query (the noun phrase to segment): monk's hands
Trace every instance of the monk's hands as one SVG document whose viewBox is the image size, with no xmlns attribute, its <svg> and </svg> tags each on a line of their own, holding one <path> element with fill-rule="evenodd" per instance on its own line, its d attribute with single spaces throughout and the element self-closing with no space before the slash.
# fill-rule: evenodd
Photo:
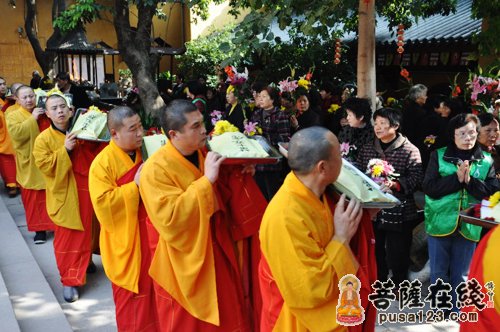
<svg viewBox="0 0 500 332">
<path fill-rule="evenodd" d="M 76 145 L 76 133 L 68 133 L 70 132 L 66 133 L 65 143 L 64 144 L 67 151 L 72 151 Z"/>
<path fill-rule="evenodd" d="M 144 164 L 141 164 L 141 165 L 137 170 L 134 176 L 134 182 L 135 182 L 137 186 L 139 186 L 140 180 L 140 175 L 142 168 Z"/>
<path fill-rule="evenodd" d="M 363 212 L 360 201 L 353 199 L 350 200 L 346 208 L 346 198 L 345 194 L 342 194 L 336 206 L 334 214 L 334 221 L 335 233 L 332 239 L 333 240 L 346 244 L 348 244 L 356 232 L 360 222 Z"/>
<path fill-rule="evenodd" d="M 225 159 L 226 158 L 215 152 L 212 151 L 208 152 L 206 156 L 204 165 L 205 175 L 212 184 L 214 184 L 217 179 L 218 179 L 220 167 L 220 166 Z"/>
<path fill-rule="evenodd" d="M 35 108 L 34 108 L 32 112 L 32 116 L 33 116 L 35 120 L 38 120 L 39 116 L 45 113 L 45 110 L 43 108 L 37 107 Z"/>
</svg>

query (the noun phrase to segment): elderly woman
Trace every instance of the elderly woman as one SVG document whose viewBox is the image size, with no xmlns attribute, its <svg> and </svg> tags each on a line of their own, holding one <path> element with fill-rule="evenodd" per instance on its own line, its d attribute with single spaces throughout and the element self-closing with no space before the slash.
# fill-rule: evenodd
<svg viewBox="0 0 500 332">
<path fill-rule="evenodd" d="M 487 113 L 482 113 L 477 116 L 481 125 L 478 138 L 478 142 L 482 150 L 491 153 L 492 157 L 493 157 L 495 169 L 498 175 L 500 171 L 500 157 L 498 153 L 497 141 L 499 137 L 500 132 L 499 123 L 493 114 Z"/>
<path fill-rule="evenodd" d="M 316 111 L 312 109 L 310 101 L 310 97 L 308 93 L 305 89 L 296 89 L 299 90 L 296 94 L 296 115 L 291 115 L 290 119 L 292 130 L 292 134 L 301 129 L 313 126 L 320 126 L 320 119 L 319 115 Z"/>
<path fill-rule="evenodd" d="M 388 179 L 382 184 L 381 189 L 396 196 L 403 204 L 398 207 L 383 210 L 377 215 L 374 225 L 374 230 L 376 241 L 375 248 L 379 280 L 387 280 L 389 268 L 392 272 L 392 280 L 397 286 L 407 278 L 410 261 L 410 248 L 412 240 L 412 229 L 417 216 L 417 211 L 413 194 L 420 186 L 423 176 L 420 154 L 418 150 L 406 137 L 399 133 L 401 118 L 401 113 L 397 110 L 390 108 L 383 108 L 373 112 L 375 137 L 373 143 L 362 147 L 357 158 L 357 163 L 363 172 L 367 169 L 368 162 L 375 158 L 384 160 L 394 167 L 395 173 L 399 175 L 393 179 Z"/>
<path fill-rule="evenodd" d="M 285 112 L 280 111 L 280 99 L 278 90 L 270 86 L 260 87 L 260 90 L 257 94 L 256 103 L 260 108 L 253 110 L 250 121 L 256 123 L 262 130 L 262 135 L 267 139 L 269 143 L 276 147 L 279 142 L 288 142 L 291 136 L 290 129 L 291 129 L 289 115 Z M 265 198 L 270 201 L 281 185 L 284 179 L 283 168 L 281 160 L 278 164 L 270 165 L 257 165 L 255 175 L 255 179 Z"/>
<path fill-rule="evenodd" d="M 351 161 L 355 161 L 362 146 L 373 144 L 374 136 L 373 128 L 370 121 L 372 113 L 370 102 L 366 99 L 351 97 L 344 102 L 344 109 L 346 109 L 348 126 L 343 127 L 343 128 L 339 134 L 339 141 L 341 144 L 341 152 L 343 157 Z"/>
<path fill-rule="evenodd" d="M 433 152 L 430 159 L 423 183 L 423 190 L 425 194 L 425 225 L 428 236 L 428 245 L 432 284 L 439 278 L 446 283 L 450 283 L 453 289 L 466 280 L 470 262 L 477 242 L 480 237 L 482 227 L 462 222 L 458 216 L 460 210 L 469 207 L 471 203 L 475 203 L 489 196 L 500 188 L 498 183 L 490 154 L 482 151 L 477 141 L 480 125 L 478 118 L 471 114 L 459 114 L 449 121 L 449 132 L 450 144 Z M 452 291 L 453 304 L 456 300 L 456 293 Z M 455 306 L 452 311 L 459 311 Z"/>
<path fill-rule="evenodd" d="M 424 120 L 426 113 L 424 107 L 423 107 L 426 102 L 427 98 L 427 86 L 420 84 L 416 84 L 410 88 L 409 92 L 408 92 L 406 104 L 403 110 L 403 114 L 402 133 L 414 144 L 418 144 L 419 134 L 421 131 L 422 126 L 425 126 Z"/>
</svg>

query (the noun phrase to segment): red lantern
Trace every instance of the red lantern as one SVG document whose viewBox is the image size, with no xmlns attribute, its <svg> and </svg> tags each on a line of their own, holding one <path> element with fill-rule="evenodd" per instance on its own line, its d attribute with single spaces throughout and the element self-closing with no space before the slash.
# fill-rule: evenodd
<svg viewBox="0 0 500 332">
<path fill-rule="evenodd" d="M 400 55 L 401 54 L 404 52 L 404 47 L 403 49 L 404 43 L 404 26 L 403 24 L 399 24 L 398 26 L 397 35 L 397 47 L 398 45 L 397 51 Z"/>
<path fill-rule="evenodd" d="M 339 64 L 340 63 L 341 53 L 341 40 L 338 38 L 337 37 L 335 44 L 335 54 L 334 58 L 335 58 L 334 62 L 335 64 Z"/>
</svg>

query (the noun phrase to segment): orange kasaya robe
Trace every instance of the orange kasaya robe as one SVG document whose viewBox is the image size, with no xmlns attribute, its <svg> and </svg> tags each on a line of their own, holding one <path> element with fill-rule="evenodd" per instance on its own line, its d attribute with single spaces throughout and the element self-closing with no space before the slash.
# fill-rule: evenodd
<svg viewBox="0 0 500 332">
<path fill-rule="evenodd" d="M 146 229 L 146 213 L 141 201 L 138 188 L 133 179 L 142 162 L 140 149 L 136 151 L 135 161 L 112 141 L 96 158 L 92 164 L 89 176 L 89 185 L 91 198 L 97 216 L 101 224 L 100 241 L 101 256 L 106 274 L 111 281 L 116 311 L 116 319 L 119 331 L 158 331 L 158 317 L 155 305 L 154 289 L 152 280 L 148 273 L 151 260 L 149 248 L 149 241 Z"/>
<path fill-rule="evenodd" d="M 159 238 L 149 273 L 155 282 L 156 300 L 162 331 L 258 331 L 261 303 L 257 278 L 257 267 L 259 256 L 257 233 L 266 202 L 251 176 L 241 174 L 241 168 L 222 167 L 216 184 L 212 185 L 204 175 L 204 152 L 198 151 L 198 168 L 186 158 L 168 141 L 168 143 L 147 160 L 141 174 L 140 189 L 149 218 Z"/>
<path fill-rule="evenodd" d="M 7 187 L 16 187 L 16 173 L 15 154 L 13 145 L 9 134 L 7 128 L 4 112 L 0 112 L 0 174 L 4 182 Z"/>
<path fill-rule="evenodd" d="M 324 194 L 322 201 L 300 181 L 292 171 L 286 178 L 284 183 L 271 202 L 265 212 L 260 230 L 262 255 L 259 273 L 263 304 L 261 327 L 261 332 L 274 331 L 348 331 L 347 327 L 338 324 L 335 319 L 340 293 L 338 285 L 340 278 L 348 274 L 357 274 L 359 267 L 357 260 L 348 246 L 336 241 L 331 240 L 334 234 L 333 215 Z M 373 324 L 371 331 L 375 330 Z"/>
<path fill-rule="evenodd" d="M 85 284 L 87 267 L 91 258 L 91 251 L 92 217 L 93 211 L 88 189 L 88 170 L 94 156 L 92 149 L 92 143 L 79 140 L 74 148 L 69 154 L 64 145 L 66 134 L 53 127 L 45 130 L 36 138 L 33 151 L 35 162 L 44 176 L 46 184 L 46 206 L 49 216 L 55 225 L 54 243 L 54 249 L 56 260 L 61 277 L 61 281 L 64 286 L 80 286 Z"/>
<path fill-rule="evenodd" d="M 53 230 L 55 226 L 49 217 L 46 210 L 45 193 L 45 181 L 40 171 L 35 164 L 34 158 L 32 154 L 35 140 L 40 133 L 39 125 L 30 112 L 19 105 L 16 109 L 6 114 L 6 118 L 7 126 L 16 155 L 16 178 L 17 182 L 21 187 L 21 193 L 23 204 L 25 209 L 27 225 L 29 231 L 38 231 Z"/>
<path fill-rule="evenodd" d="M 461 312 L 465 312 L 469 315 L 474 311 L 477 315 L 477 321 L 464 321 L 460 323 L 460 332 L 489 332 L 498 330 L 500 323 L 500 296 L 498 293 L 500 282 L 500 267 L 498 263 L 498 257 L 500 250 L 500 228 L 497 226 L 489 232 L 480 242 L 474 253 L 470 266 L 468 280 L 475 278 L 482 287 L 484 298 L 481 302 L 486 303 L 489 301 L 488 290 L 484 287 L 486 283 L 492 281 L 495 287 L 494 291 L 493 302 L 494 307 L 489 308 L 487 307 L 482 310 L 478 310 L 475 306 L 468 306 L 461 309 Z"/>
</svg>

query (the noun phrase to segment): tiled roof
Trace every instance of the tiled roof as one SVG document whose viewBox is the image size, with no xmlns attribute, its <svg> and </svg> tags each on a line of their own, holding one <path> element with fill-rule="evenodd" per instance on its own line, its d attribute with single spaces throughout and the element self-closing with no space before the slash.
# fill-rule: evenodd
<svg viewBox="0 0 500 332">
<path fill-rule="evenodd" d="M 419 19 L 417 24 L 414 24 L 404 32 L 404 37 L 405 43 L 414 43 L 412 44 L 439 42 L 451 42 L 463 40 L 469 40 L 474 33 L 479 32 L 481 28 L 482 20 L 476 20 L 471 18 L 471 10 L 472 0 L 457 0 L 456 12 L 447 16 L 435 15 L 425 19 Z M 388 22 L 383 18 L 377 16 L 376 37 L 376 43 L 386 45 L 392 43 L 396 44 L 396 28 L 392 30 L 388 30 Z M 351 33 L 342 39 L 349 40 L 356 38 L 356 33 Z"/>
</svg>

